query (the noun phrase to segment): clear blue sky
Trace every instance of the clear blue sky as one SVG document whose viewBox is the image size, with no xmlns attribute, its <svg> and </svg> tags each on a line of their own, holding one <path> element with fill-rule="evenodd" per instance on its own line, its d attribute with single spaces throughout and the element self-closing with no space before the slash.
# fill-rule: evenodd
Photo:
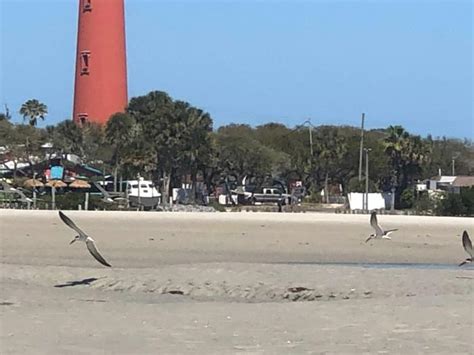
<svg viewBox="0 0 474 355">
<path fill-rule="evenodd" d="M 391 124 L 401 124 L 415 134 L 473 138 L 473 52 L 472 35 L 473 6 L 471 0 L 435 0 L 283 1 L 190 1 L 126 0 L 127 47 L 130 97 L 145 94 L 153 89 L 166 91 L 176 98 L 185 100 L 210 112 L 216 127 L 232 122 L 248 123 L 254 125 L 275 121 L 294 126 L 311 117 L 313 124 L 359 124 L 361 112 L 365 112 L 368 128 L 386 127 Z M 0 105 L 7 104 L 18 122 L 21 118 L 17 112 L 26 99 L 37 98 L 49 106 L 48 124 L 54 123 L 71 117 L 78 0 L 1 0 Z"/>
</svg>

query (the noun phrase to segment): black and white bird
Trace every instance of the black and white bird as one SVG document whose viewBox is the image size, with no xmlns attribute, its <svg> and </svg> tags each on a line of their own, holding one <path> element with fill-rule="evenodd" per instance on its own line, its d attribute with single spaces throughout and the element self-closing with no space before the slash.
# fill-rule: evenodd
<svg viewBox="0 0 474 355">
<path fill-rule="evenodd" d="M 464 249 L 466 252 L 470 257 L 466 259 L 466 260 L 459 264 L 459 266 L 461 266 L 468 263 L 472 263 L 473 261 L 473 250 L 471 241 L 467 232 L 468 231 L 464 231 L 462 237 L 462 241 Z"/>
<path fill-rule="evenodd" d="M 26 196 L 20 189 L 12 187 L 12 186 L 7 183 L 3 181 L 1 183 L 3 189 L 6 193 L 17 194 L 20 196 L 19 201 L 29 203 L 33 202 L 33 200 L 27 197 Z"/>
<path fill-rule="evenodd" d="M 371 226 L 374 228 L 375 232 L 376 233 L 370 234 L 369 238 L 365 241 L 367 243 L 369 240 L 374 239 L 380 238 L 381 239 L 392 239 L 389 235 L 393 232 L 399 230 L 397 229 L 392 229 L 386 230 L 382 229 L 377 220 L 377 214 L 374 210 L 371 214 L 370 221 Z"/>
<path fill-rule="evenodd" d="M 99 183 L 95 182 L 92 183 L 95 185 L 95 186 L 103 196 L 103 201 L 106 203 L 113 203 L 113 200 L 110 195 Z"/>
<path fill-rule="evenodd" d="M 72 244 L 77 241 L 82 241 L 86 243 L 87 248 L 93 257 L 100 263 L 105 266 L 112 267 L 100 254 L 95 244 L 95 241 L 81 230 L 79 227 L 77 227 L 73 221 L 63 213 L 59 210 L 59 215 L 62 221 L 68 226 L 79 234 L 69 243 Z"/>
</svg>

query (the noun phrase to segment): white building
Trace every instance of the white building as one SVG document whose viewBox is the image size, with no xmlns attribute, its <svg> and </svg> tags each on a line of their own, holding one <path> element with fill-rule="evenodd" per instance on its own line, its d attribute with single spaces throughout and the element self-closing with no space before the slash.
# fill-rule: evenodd
<svg viewBox="0 0 474 355">
<path fill-rule="evenodd" d="M 460 193 L 460 189 L 464 187 L 468 188 L 474 186 L 474 176 L 439 176 L 428 179 L 421 183 L 417 184 L 417 191 L 422 192 L 420 191 L 439 192 L 445 191 L 453 193 Z"/>
</svg>

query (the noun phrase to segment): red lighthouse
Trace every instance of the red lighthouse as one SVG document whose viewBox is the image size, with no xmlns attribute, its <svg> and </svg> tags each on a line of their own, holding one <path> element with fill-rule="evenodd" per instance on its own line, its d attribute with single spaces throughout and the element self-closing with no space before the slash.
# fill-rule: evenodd
<svg viewBox="0 0 474 355">
<path fill-rule="evenodd" d="M 79 0 L 78 42 L 77 47 L 73 120 L 78 123 L 90 122 L 105 124 L 111 115 L 117 112 L 123 112 L 127 104 L 127 81 L 125 37 L 124 0 Z"/>
</svg>

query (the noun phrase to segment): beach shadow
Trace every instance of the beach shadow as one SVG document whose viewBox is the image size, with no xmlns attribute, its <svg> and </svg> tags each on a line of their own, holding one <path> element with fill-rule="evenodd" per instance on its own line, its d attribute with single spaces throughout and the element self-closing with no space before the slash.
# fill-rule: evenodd
<svg viewBox="0 0 474 355">
<path fill-rule="evenodd" d="M 0 306 L 10 306 L 15 304 L 12 302 L 0 302 Z"/>
<path fill-rule="evenodd" d="M 67 287 L 71 287 L 83 285 L 92 285 L 90 284 L 99 279 L 97 278 L 88 278 L 78 281 L 69 281 L 66 283 L 62 284 L 58 284 L 53 287 L 60 288 Z"/>
<path fill-rule="evenodd" d="M 289 261 L 287 262 L 274 262 L 271 264 L 296 265 L 340 266 L 351 267 L 374 269 L 421 269 L 459 269 L 456 264 L 430 263 L 384 263 L 350 262 L 322 262 L 300 261 Z"/>
</svg>

